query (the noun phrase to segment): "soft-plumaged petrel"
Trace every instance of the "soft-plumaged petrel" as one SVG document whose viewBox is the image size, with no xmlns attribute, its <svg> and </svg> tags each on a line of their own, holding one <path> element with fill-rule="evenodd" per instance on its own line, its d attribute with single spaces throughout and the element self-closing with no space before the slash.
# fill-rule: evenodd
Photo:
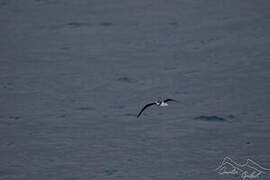
<svg viewBox="0 0 270 180">
<path fill-rule="evenodd" d="M 162 106 L 168 106 L 168 103 L 166 102 L 173 101 L 177 101 L 173 99 L 166 99 L 163 101 L 156 101 L 152 103 L 150 103 L 144 106 L 141 110 L 137 116 L 138 119 L 139 117 L 145 109 L 153 105 Z"/>
</svg>

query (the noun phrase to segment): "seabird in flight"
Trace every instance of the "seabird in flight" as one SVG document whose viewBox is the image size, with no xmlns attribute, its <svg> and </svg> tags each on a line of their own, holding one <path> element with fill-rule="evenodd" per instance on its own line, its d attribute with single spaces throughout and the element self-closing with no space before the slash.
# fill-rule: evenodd
<svg viewBox="0 0 270 180">
<path fill-rule="evenodd" d="M 162 106 L 168 106 L 168 103 L 166 102 L 173 101 L 177 101 L 173 99 L 167 99 L 163 101 L 156 101 L 152 103 L 150 103 L 144 106 L 141 110 L 137 116 L 138 119 L 139 117 L 145 109 L 153 105 Z"/>
</svg>

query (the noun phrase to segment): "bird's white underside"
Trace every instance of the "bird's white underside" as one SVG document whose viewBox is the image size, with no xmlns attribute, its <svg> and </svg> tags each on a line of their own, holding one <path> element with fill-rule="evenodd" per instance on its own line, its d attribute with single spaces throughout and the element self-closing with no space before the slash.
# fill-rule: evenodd
<svg viewBox="0 0 270 180">
<path fill-rule="evenodd" d="M 168 103 L 163 102 L 159 105 L 162 106 L 168 106 Z"/>
</svg>

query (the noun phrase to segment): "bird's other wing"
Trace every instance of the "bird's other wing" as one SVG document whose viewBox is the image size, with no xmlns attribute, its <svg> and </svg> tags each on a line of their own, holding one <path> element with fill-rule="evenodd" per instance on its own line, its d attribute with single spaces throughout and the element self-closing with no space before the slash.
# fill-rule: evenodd
<svg viewBox="0 0 270 180">
<path fill-rule="evenodd" d="M 167 99 L 165 100 L 164 101 L 164 102 L 175 101 L 177 100 L 171 99 Z"/>
<path fill-rule="evenodd" d="M 152 103 L 145 105 L 141 110 L 137 116 L 137 118 L 141 115 L 144 110 L 148 107 L 156 104 L 157 103 Z"/>
</svg>

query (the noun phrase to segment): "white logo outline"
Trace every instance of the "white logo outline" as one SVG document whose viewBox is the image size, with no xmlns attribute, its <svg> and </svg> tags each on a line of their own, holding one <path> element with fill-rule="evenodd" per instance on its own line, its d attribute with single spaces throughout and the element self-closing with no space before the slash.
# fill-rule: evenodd
<svg viewBox="0 0 270 180">
<path fill-rule="evenodd" d="M 226 156 L 223 160 L 220 166 L 218 166 L 215 170 L 221 175 L 229 175 L 227 174 L 235 175 L 239 175 L 242 180 L 257 178 L 263 174 L 266 174 L 265 170 L 266 171 L 270 171 L 270 169 L 266 168 L 263 167 L 254 161 L 250 159 L 247 159 L 246 163 L 242 164 L 239 164 L 233 161 L 230 157 Z"/>
</svg>

